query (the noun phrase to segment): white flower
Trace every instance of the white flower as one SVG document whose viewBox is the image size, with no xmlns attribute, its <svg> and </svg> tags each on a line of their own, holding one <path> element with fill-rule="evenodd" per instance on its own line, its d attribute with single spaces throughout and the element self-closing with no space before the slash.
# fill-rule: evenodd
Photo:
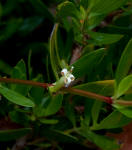
<svg viewBox="0 0 132 150">
<path fill-rule="evenodd" d="M 69 72 L 66 68 L 62 69 L 61 74 L 61 75 L 65 77 L 64 81 L 65 85 L 65 87 L 68 87 L 72 81 L 76 80 L 75 79 L 74 75 L 72 73 L 73 68 L 72 66 L 70 71 Z"/>
<path fill-rule="evenodd" d="M 65 67 L 63 70 L 62 68 L 61 75 L 63 76 L 67 76 L 65 75 L 69 72 L 68 71 Z"/>
</svg>

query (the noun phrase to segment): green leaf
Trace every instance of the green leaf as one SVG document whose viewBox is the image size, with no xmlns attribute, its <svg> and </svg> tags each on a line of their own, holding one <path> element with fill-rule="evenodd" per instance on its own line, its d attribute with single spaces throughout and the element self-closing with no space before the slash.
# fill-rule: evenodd
<svg viewBox="0 0 132 150">
<path fill-rule="evenodd" d="M 51 66 L 54 74 L 57 80 L 59 80 L 58 71 L 58 64 L 56 63 L 60 60 L 56 60 L 58 59 L 54 56 L 56 56 L 56 52 L 57 52 L 57 56 L 59 57 L 58 53 L 56 49 L 57 47 L 56 46 L 57 40 L 57 36 L 58 24 L 55 24 L 52 32 L 50 38 L 50 49 L 49 47 L 50 56 Z"/>
<path fill-rule="evenodd" d="M 58 94 L 58 95 L 47 97 L 45 97 L 42 101 L 42 102 L 38 107 L 37 105 L 34 109 L 34 112 L 37 117 L 41 117 L 48 116 L 55 114 L 60 109 L 62 104 L 63 96 L 62 94 Z"/>
<path fill-rule="evenodd" d="M 132 107 L 123 106 L 116 104 L 112 105 L 119 111 L 126 116 L 130 118 L 132 118 Z"/>
<path fill-rule="evenodd" d="M 88 91 L 93 92 L 99 94 L 106 95 L 104 96 L 109 96 L 113 95 L 114 91 L 114 80 L 106 80 L 102 81 L 90 82 L 89 83 L 83 84 L 76 86 L 75 87 L 75 88 Z"/>
<path fill-rule="evenodd" d="M 85 105 L 84 114 L 84 119 L 82 123 L 88 127 L 90 125 L 91 119 L 91 112 L 93 104 L 94 101 L 90 101 L 92 100 L 87 98 L 85 101 Z"/>
<path fill-rule="evenodd" d="M 122 80 L 121 81 L 119 84 L 116 95 L 116 98 L 118 98 L 122 95 L 125 94 L 126 90 L 127 92 L 128 90 L 132 85 L 132 75 L 129 75 Z"/>
<path fill-rule="evenodd" d="M 30 90 L 30 97 L 31 95 L 33 102 L 34 100 L 34 103 L 38 105 L 41 104 L 44 97 L 44 88 L 32 87 Z M 41 82 L 45 82 L 43 81 L 43 77 L 40 73 L 35 79 L 32 80 L 34 81 Z"/>
<path fill-rule="evenodd" d="M 23 106 L 29 107 L 33 107 L 34 105 L 34 103 L 29 99 L 18 93 L 14 91 L 9 89 L 2 86 L 0 86 L 0 93 L 8 100 L 16 104 Z"/>
<path fill-rule="evenodd" d="M 132 39 L 130 39 L 126 47 L 125 46 L 125 50 L 123 52 L 118 65 L 116 72 L 116 77 L 115 75 L 116 81 L 116 85 L 115 83 L 116 86 L 116 90 L 121 80 L 127 75 L 130 68 L 132 64 L 132 58 L 131 60 L 132 56 Z"/>
<path fill-rule="evenodd" d="M 106 44 L 111 44 L 116 42 L 120 40 L 123 36 L 124 35 L 116 34 L 112 34 L 104 33 L 96 32 L 88 31 L 88 33 L 93 40 L 94 43 L 99 45 Z"/>
<path fill-rule="evenodd" d="M 102 106 L 102 102 L 98 101 L 95 101 L 92 108 L 92 112 L 91 113 L 93 122 L 93 126 L 97 124 L 98 119 L 100 111 Z"/>
<path fill-rule="evenodd" d="M 54 119 L 40 119 L 40 122 L 44 124 L 57 124 L 58 122 L 58 120 Z"/>
<path fill-rule="evenodd" d="M 107 129 L 118 128 L 128 124 L 130 121 L 131 123 L 131 119 L 126 117 L 126 116 L 116 110 L 114 111 L 100 122 L 98 125 L 91 127 L 92 130 L 96 130 Z"/>
<path fill-rule="evenodd" d="M 11 78 L 17 79 L 21 79 L 26 80 L 27 79 L 26 68 L 25 62 L 22 60 L 21 59 L 13 69 L 11 74 Z M 11 89 L 25 96 L 26 96 L 30 88 L 30 87 L 26 85 L 12 84 L 11 85 Z"/>
<path fill-rule="evenodd" d="M 76 78 L 86 75 L 84 74 L 88 74 L 97 64 L 100 64 L 98 63 L 102 61 L 100 60 L 102 60 L 105 53 L 105 49 L 101 48 L 101 49 L 91 52 L 83 56 L 79 59 L 73 64 L 71 65 L 74 66 L 73 74 L 75 75 L 75 79 Z"/>
<path fill-rule="evenodd" d="M 12 72 L 12 73 L 11 77 L 14 78 L 26 79 L 26 66 L 24 60 L 20 60 L 14 68 Z"/>
<path fill-rule="evenodd" d="M 88 11 L 89 9 L 88 14 L 89 12 L 88 19 L 88 27 L 89 29 L 93 28 L 98 25 L 101 21 L 102 20 L 106 17 L 104 16 L 107 16 L 107 14 L 117 9 L 123 5 L 128 0 L 119 0 L 121 1 L 113 0 L 91 0 L 89 6 Z"/>
<path fill-rule="evenodd" d="M 116 142 L 116 140 L 109 138 L 108 137 L 96 134 L 95 133 L 90 131 L 91 130 L 86 129 L 84 130 L 80 130 L 79 133 L 81 135 L 98 146 L 102 149 L 100 150 L 115 150 L 119 149 L 119 146 Z"/>
<path fill-rule="evenodd" d="M 97 14 L 99 15 L 95 15 L 91 16 L 93 15 L 89 16 L 87 23 L 87 25 L 88 29 L 92 29 L 98 25 L 100 24 L 101 20 L 103 20 L 104 19 L 106 15 L 102 14 Z"/>
<path fill-rule="evenodd" d="M 94 15 L 101 14 L 107 14 L 117 9 L 127 2 L 127 0 L 119 0 L 121 1 L 113 0 L 92 0 L 89 7 L 91 15 L 96 14 Z"/>
<path fill-rule="evenodd" d="M 63 95 L 61 94 L 57 94 L 59 95 L 53 96 L 51 97 L 50 102 L 45 111 L 45 116 L 53 115 L 54 114 L 61 108 L 63 99 Z"/>
<path fill-rule="evenodd" d="M 64 2 L 59 5 L 58 4 L 57 11 L 57 16 L 61 18 L 68 17 L 68 16 L 75 17 L 75 18 L 79 17 L 78 14 L 79 16 L 79 12 L 74 4 L 74 3 L 67 1 L 65 2 Z"/>
<path fill-rule="evenodd" d="M 4 130 L 0 131 L 0 141 L 6 141 L 15 140 L 31 132 L 32 129 L 30 128 L 23 128 L 19 129 L 7 130 Z"/>
<path fill-rule="evenodd" d="M 66 102 L 66 103 L 64 107 L 65 113 L 67 117 L 71 122 L 74 128 L 76 125 L 76 120 L 75 115 L 74 108 L 73 104 L 72 104 L 67 101 Z"/>
</svg>

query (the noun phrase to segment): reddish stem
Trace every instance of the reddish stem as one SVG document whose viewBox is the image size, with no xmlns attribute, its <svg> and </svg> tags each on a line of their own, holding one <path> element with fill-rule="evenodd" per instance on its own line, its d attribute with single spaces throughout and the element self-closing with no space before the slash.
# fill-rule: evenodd
<svg viewBox="0 0 132 150">
<path fill-rule="evenodd" d="M 113 101 L 111 97 L 107 97 L 105 96 L 99 95 L 95 93 L 90 92 L 82 90 L 69 87 L 70 88 L 63 88 L 64 91 L 74 94 L 87 97 L 90 98 L 97 99 L 101 101 L 105 102 L 109 104 L 113 104 Z"/>
<path fill-rule="evenodd" d="M 119 100 L 115 101 L 110 97 L 103 96 L 98 94 L 87 91 L 82 90 L 74 88 L 69 87 L 67 88 L 62 88 L 62 90 L 72 94 L 78 95 L 90 98 L 96 99 L 107 103 L 110 104 L 116 103 L 121 105 L 128 106 L 132 106 L 132 102 L 130 101 Z M 53 84 L 43 83 L 34 81 L 24 80 L 19 79 L 7 78 L 0 78 L 0 82 L 8 83 L 21 84 L 35 86 L 43 88 L 47 88 L 51 86 L 53 86 Z"/>
<path fill-rule="evenodd" d="M 7 78 L 0 78 L 0 82 L 9 83 L 22 84 L 30 85 L 34 86 L 43 87 L 41 88 L 46 88 L 50 86 L 52 86 L 52 84 L 44 83 L 34 81 L 24 80 L 19 79 Z"/>
</svg>

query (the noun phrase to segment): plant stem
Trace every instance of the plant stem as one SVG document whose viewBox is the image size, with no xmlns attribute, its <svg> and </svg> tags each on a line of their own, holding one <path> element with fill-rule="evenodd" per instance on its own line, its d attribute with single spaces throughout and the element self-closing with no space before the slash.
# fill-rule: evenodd
<svg viewBox="0 0 132 150">
<path fill-rule="evenodd" d="M 120 100 L 116 100 L 116 101 L 110 97 L 103 96 L 92 92 L 82 90 L 74 88 L 69 87 L 67 88 L 62 88 L 62 92 L 63 91 L 73 94 L 82 96 L 95 99 L 102 101 L 109 104 L 117 104 L 125 106 L 132 106 L 132 101 Z M 57 87 L 53 86 L 53 84 L 51 84 L 39 82 L 27 80 L 16 79 L 10 78 L 0 78 L 0 82 L 6 83 L 21 84 L 35 86 L 43 88 L 53 87 L 53 91 L 50 89 L 52 92 L 54 91 L 55 93 L 57 89 L 61 87 L 60 86 L 58 87 L 57 85 Z M 54 89 L 54 87 L 56 88 Z"/>
<path fill-rule="evenodd" d="M 125 106 L 132 106 L 132 101 L 121 100 L 117 100 L 116 99 L 115 104 L 119 104 Z"/>
<path fill-rule="evenodd" d="M 111 97 L 107 97 L 105 96 L 99 95 L 95 93 L 90 92 L 78 89 L 67 87 L 69 88 L 63 88 L 63 91 L 65 91 L 69 93 L 78 95 L 83 96 L 90 98 L 96 99 L 107 103 L 109 104 L 113 104 L 113 99 Z"/>
<path fill-rule="evenodd" d="M 54 82 L 54 86 L 50 86 L 49 89 L 50 93 L 53 94 L 51 93 L 55 93 L 60 90 L 58 89 L 62 89 L 60 88 L 64 87 L 65 82 L 64 84 L 64 81 L 65 77 L 62 76 L 55 84 Z"/>
<path fill-rule="evenodd" d="M 26 80 L 17 79 L 9 78 L 0 78 L 0 82 L 8 83 L 19 84 L 24 84 L 34 86 L 45 88 L 46 88 L 50 86 L 52 86 L 52 84 L 38 82 L 34 81 Z"/>
</svg>

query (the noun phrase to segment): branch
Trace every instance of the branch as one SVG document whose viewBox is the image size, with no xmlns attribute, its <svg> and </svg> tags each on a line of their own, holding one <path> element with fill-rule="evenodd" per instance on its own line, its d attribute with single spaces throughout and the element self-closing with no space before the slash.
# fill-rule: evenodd
<svg viewBox="0 0 132 150">
<path fill-rule="evenodd" d="M 17 84 L 21 84 L 35 86 L 39 87 L 46 88 L 50 86 L 52 86 L 52 84 L 38 82 L 34 81 L 26 80 L 17 79 L 9 78 L 0 78 L 0 82 L 9 83 Z"/>
<path fill-rule="evenodd" d="M 77 95 L 78 95 L 90 98 L 99 100 L 109 104 L 119 104 L 125 106 L 132 106 L 132 101 L 120 100 L 116 100 L 116 101 L 110 97 L 103 96 L 92 92 L 82 90 L 74 88 L 69 87 L 67 88 L 63 87 L 62 90 L 62 91 Z M 39 82 L 27 80 L 16 79 L 10 78 L 0 78 L 0 82 L 8 83 L 19 84 L 34 86 L 40 87 L 43 88 L 54 87 L 53 84 L 51 84 Z"/>
<path fill-rule="evenodd" d="M 113 103 L 118 104 L 125 106 L 132 106 L 132 101 L 121 100 L 117 100 Z"/>
<path fill-rule="evenodd" d="M 82 90 L 69 87 L 67 88 L 63 88 L 63 91 L 65 91 L 69 93 L 82 96 L 95 99 L 105 102 L 109 104 L 113 104 L 113 99 L 110 97 L 103 96 L 98 94 L 86 91 Z"/>
</svg>

